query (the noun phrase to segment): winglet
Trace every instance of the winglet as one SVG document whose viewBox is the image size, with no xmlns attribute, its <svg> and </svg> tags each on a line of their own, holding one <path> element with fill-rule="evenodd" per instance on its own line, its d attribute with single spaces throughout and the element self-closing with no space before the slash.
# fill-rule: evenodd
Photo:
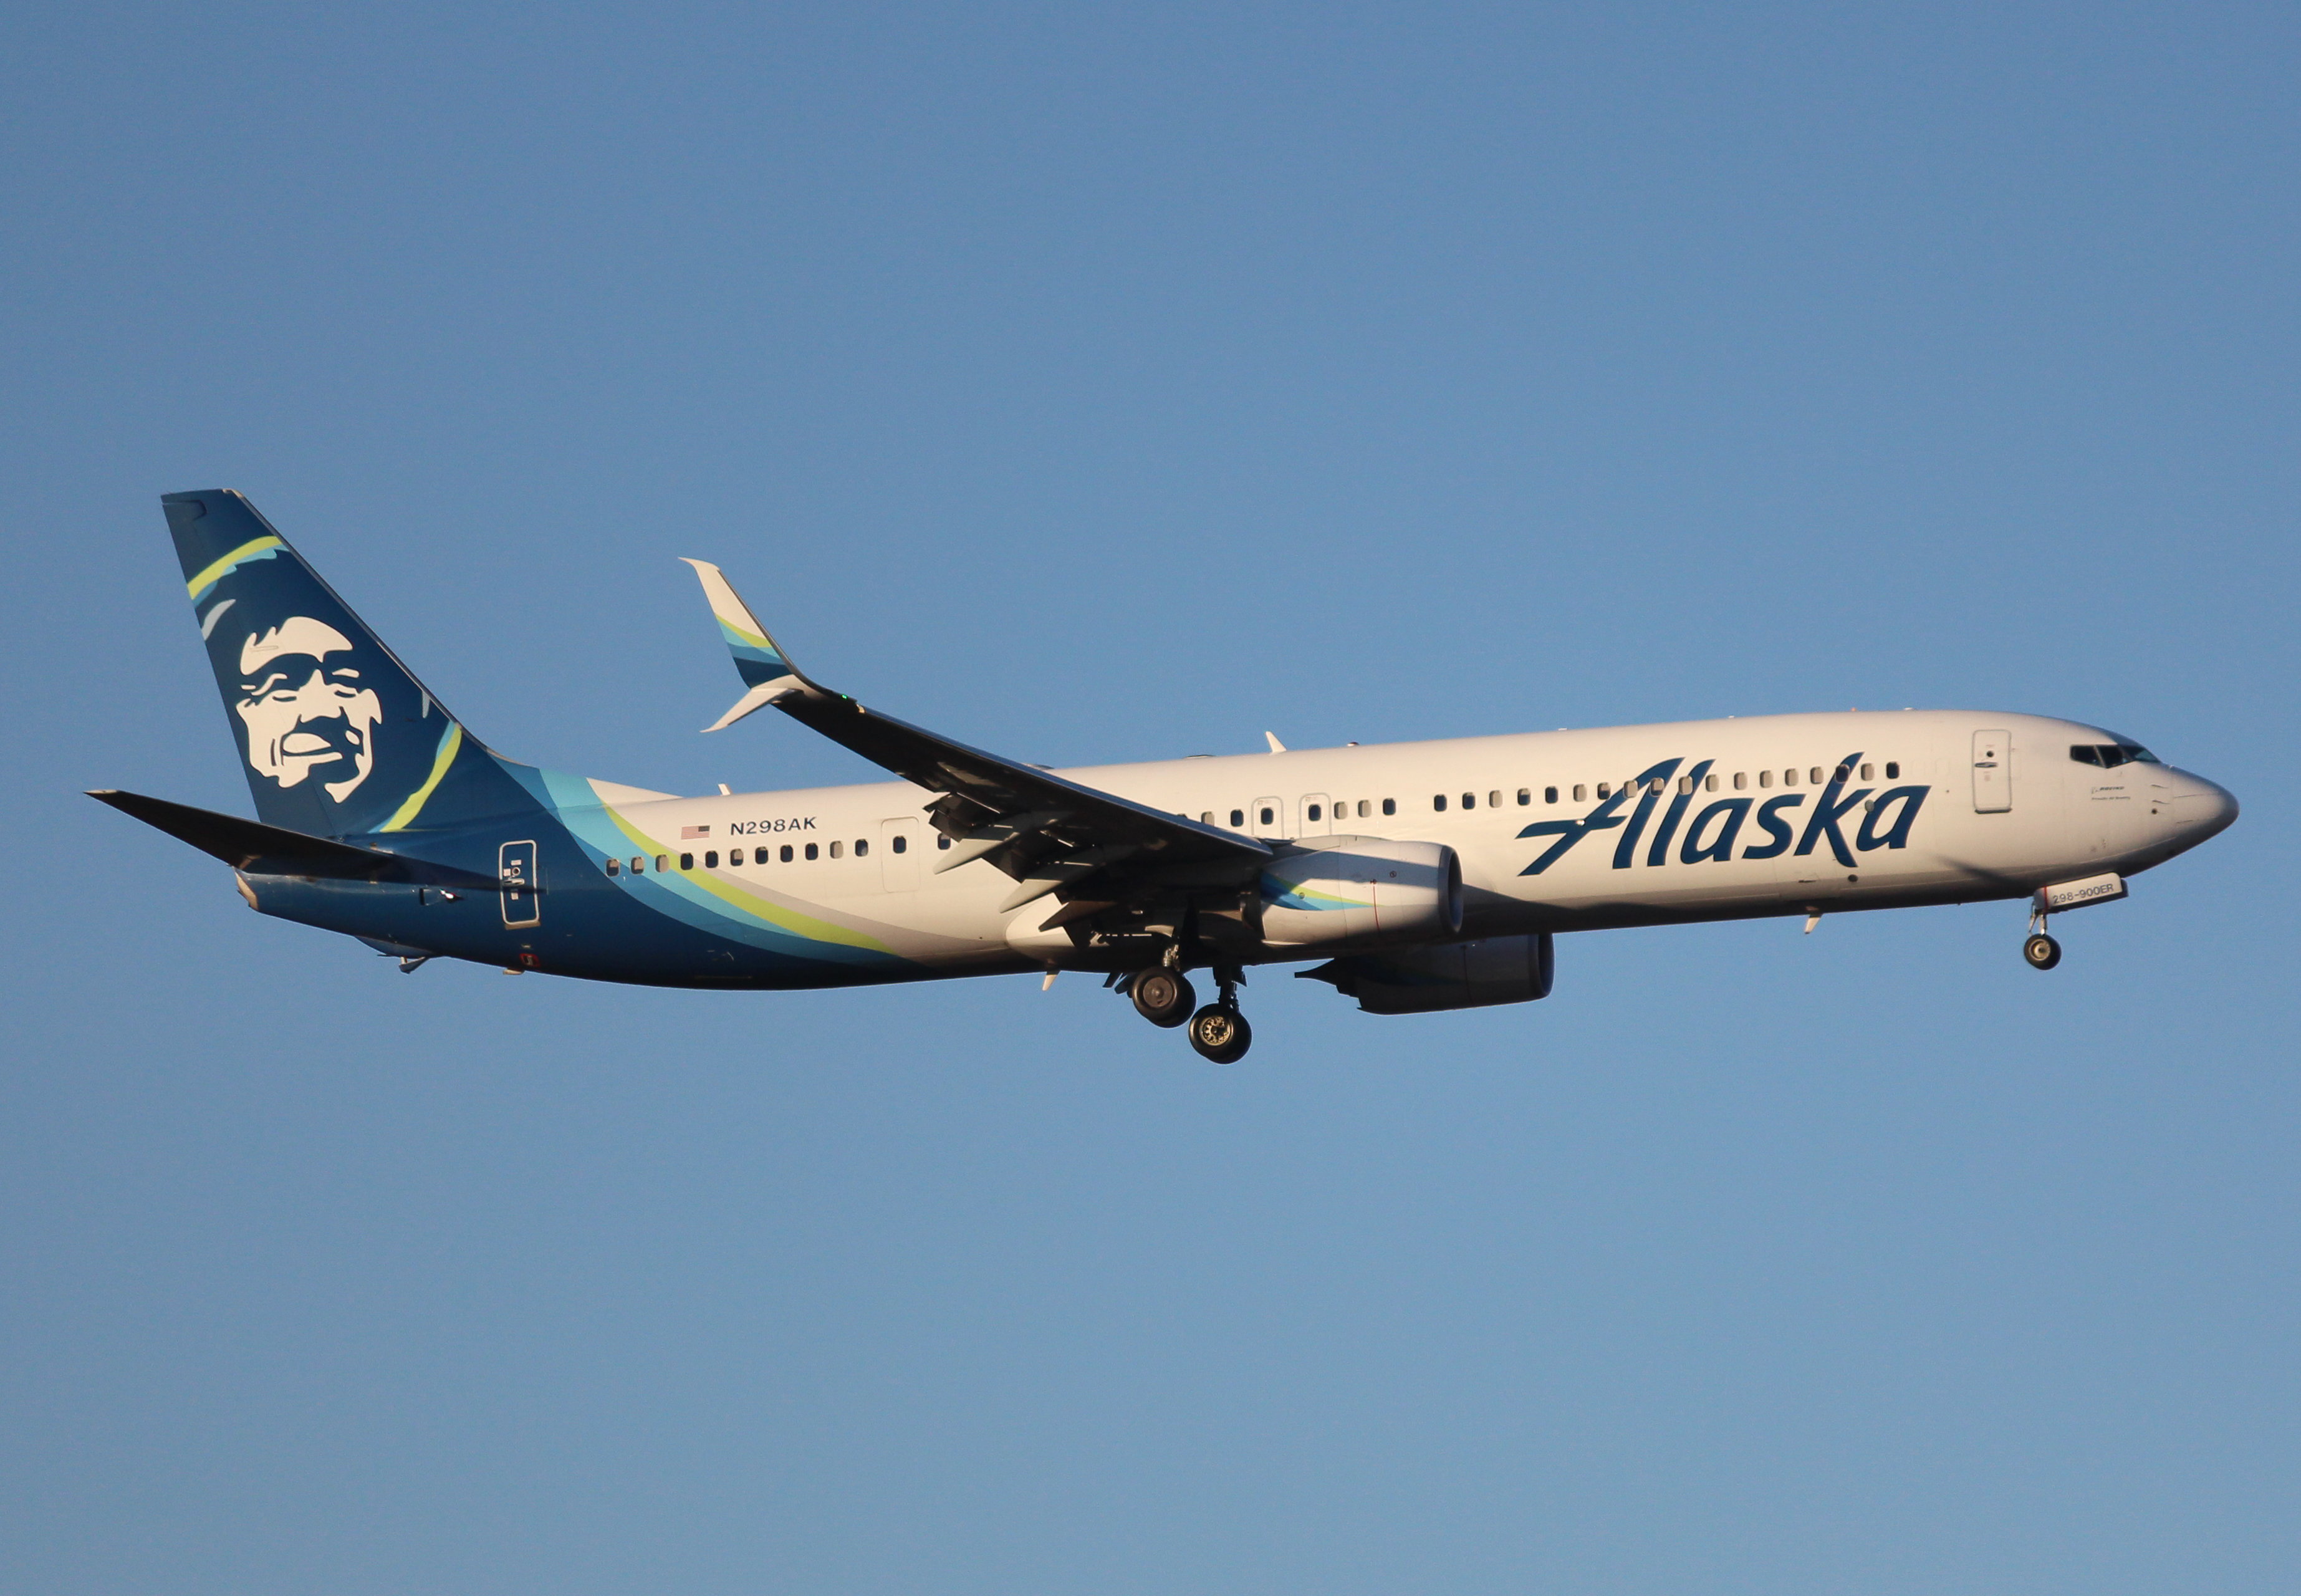
<svg viewBox="0 0 2301 1596">
<path fill-rule="evenodd" d="M 706 732 L 720 731 L 790 691 L 803 690 L 811 684 L 792 665 L 715 564 L 682 556 L 696 572 L 748 691 Z"/>
<path fill-rule="evenodd" d="M 1266 731 L 1265 735 L 1271 753 L 1276 754 L 1284 753 L 1288 750 L 1273 731 Z"/>
</svg>

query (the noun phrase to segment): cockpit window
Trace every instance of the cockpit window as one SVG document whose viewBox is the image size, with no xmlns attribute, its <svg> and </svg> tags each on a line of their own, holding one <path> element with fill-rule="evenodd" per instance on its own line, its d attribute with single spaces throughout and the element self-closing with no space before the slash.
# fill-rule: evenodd
<svg viewBox="0 0 2301 1596">
<path fill-rule="evenodd" d="M 2107 745 L 2072 745 L 2069 752 L 2073 762 L 2114 769 L 2128 763 L 2163 764 L 2156 756 L 2138 743 L 2121 741 Z"/>
</svg>

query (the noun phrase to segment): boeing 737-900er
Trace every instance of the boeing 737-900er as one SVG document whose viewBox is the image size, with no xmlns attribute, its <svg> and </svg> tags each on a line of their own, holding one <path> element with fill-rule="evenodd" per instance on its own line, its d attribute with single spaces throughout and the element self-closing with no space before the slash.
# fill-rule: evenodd
<svg viewBox="0 0 2301 1596">
<path fill-rule="evenodd" d="M 198 624 L 255 802 L 256 823 L 116 790 L 92 795 L 233 865 L 240 895 L 258 912 L 353 936 L 411 971 L 438 956 L 595 980 L 704 988 L 797 989 L 1064 970 L 1101 973 L 1152 1024 L 1181 1028 L 1207 1059 L 1235 1061 L 1251 1040 L 1236 996 L 1248 967 L 1316 961 L 1304 972 L 1383 1015 L 1536 1000 L 1550 992 L 1558 932 L 1763 916 L 1792 916 L 2027 898 L 2029 963 L 2050 970 L 2061 957 L 2046 916 L 2125 897 L 2127 878 L 2199 845 L 2237 817 L 2232 794 L 2104 728 L 2040 715 L 1944 711 L 1792 714 L 1393 744 L 1181 758 L 1061 772 L 988 753 L 871 710 L 802 673 L 713 564 L 690 560 L 745 687 L 713 732 L 769 706 L 898 777 L 869 785 L 683 797 L 518 764 L 473 738 L 240 494 L 218 489 L 162 500 Z M 1219 996 L 1199 1007 L 1191 973 L 1209 976 Z"/>
</svg>

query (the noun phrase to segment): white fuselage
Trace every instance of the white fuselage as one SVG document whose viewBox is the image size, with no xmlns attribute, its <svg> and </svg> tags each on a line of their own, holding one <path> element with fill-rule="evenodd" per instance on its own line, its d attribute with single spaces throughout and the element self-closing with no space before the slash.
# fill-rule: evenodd
<svg viewBox="0 0 2301 1596">
<path fill-rule="evenodd" d="M 1060 771 L 1068 779 L 1157 808 L 1267 840 L 1314 847 L 1338 835 L 1446 844 L 1462 868 L 1463 938 L 2019 898 L 2051 882 L 2147 869 L 2215 833 L 2235 815 L 2234 800 L 2214 783 L 2154 762 L 2105 768 L 2071 759 L 2071 745 L 2112 745 L 2113 734 L 2076 722 L 2006 714 L 1908 711 L 1782 715 L 1172 760 Z M 887 783 L 614 804 L 622 822 L 666 852 L 668 868 L 713 876 L 749 896 L 864 931 L 893 951 L 943 973 L 1096 964 L 1064 933 L 1042 932 L 1051 900 L 1000 912 L 1017 883 L 985 860 L 946 870 L 918 787 Z M 1253 956 L 1266 962 L 1324 957 L 1339 949 L 1268 944 Z"/>
</svg>

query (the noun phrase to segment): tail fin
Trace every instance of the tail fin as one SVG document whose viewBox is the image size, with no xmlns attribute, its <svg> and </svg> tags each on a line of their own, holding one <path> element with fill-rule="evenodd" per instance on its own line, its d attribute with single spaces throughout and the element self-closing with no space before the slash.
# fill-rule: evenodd
<svg viewBox="0 0 2301 1596">
<path fill-rule="evenodd" d="M 533 806 L 526 794 L 242 496 L 228 489 L 164 495 L 162 501 L 211 664 L 244 763 L 258 816 L 266 824 L 324 837 L 418 830 Z"/>
</svg>

